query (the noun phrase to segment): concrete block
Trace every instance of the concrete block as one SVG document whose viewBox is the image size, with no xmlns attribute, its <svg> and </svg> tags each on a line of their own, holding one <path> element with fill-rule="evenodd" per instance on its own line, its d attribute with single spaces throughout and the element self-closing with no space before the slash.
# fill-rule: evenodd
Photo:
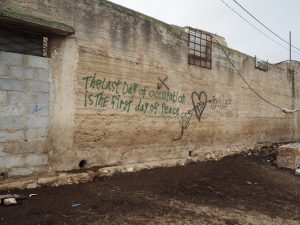
<svg viewBox="0 0 300 225">
<path fill-rule="evenodd" d="M 48 136 L 48 129 L 46 128 L 34 128 L 36 129 L 32 128 L 34 129 L 26 129 L 25 132 L 25 139 L 27 140 L 31 140 L 43 138 Z"/>
<path fill-rule="evenodd" d="M 13 117 L 13 116 L 15 117 L 19 117 L 25 114 L 25 105 L 23 104 L 15 104 L 13 105 L 7 105 L 0 108 L 0 119 L 6 117 L 10 116 Z"/>
<path fill-rule="evenodd" d="M 12 168 L 8 173 L 8 177 L 17 176 L 27 176 L 32 174 L 33 172 L 29 169 L 25 167 L 26 168 L 22 167 L 20 168 Z"/>
<path fill-rule="evenodd" d="M 28 56 L 27 65 L 32 67 L 45 69 L 48 70 L 50 69 L 50 61 L 51 63 L 50 59 L 41 57 L 33 56 Z"/>
<path fill-rule="evenodd" d="M 14 53 L 4 52 L 2 56 L 3 57 L 3 61 L 5 64 L 12 65 L 22 65 L 23 61 L 23 55 L 21 54 Z"/>
<path fill-rule="evenodd" d="M 43 140 L 25 141 L 8 141 L 6 144 L 6 148 L 5 152 L 9 154 L 15 155 L 18 154 L 37 153 L 42 153 L 47 152 L 47 140 L 45 139 Z"/>
<path fill-rule="evenodd" d="M 2 62 L 0 62 L 0 77 L 7 77 L 8 75 L 7 74 L 8 66 Z"/>
<path fill-rule="evenodd" d="M 25 157 L 25 163 L 29 166 L 35 166 L 44 165 L 48 165 L 48 155 L 46 154 L 30 154 L 26 156 Z"/>
<path fill-rule="evenodd" d="M 6 117 L 2 117 L 0 121 L 0 130 L 18 130 L 23 128 L 23 117 L 8 116 Z"/>
<path fill-rule="evenodd" d="M 0 105 L 3 105 L 7 104 L 7 91 L 0 91 Z"/>
<path fill-rule="evenodd" d="M 290 143 L 292 144 L 283 145 L 278 148 L 278 155 L 288 155 L 292 156 L 296 155 L 300 156 L 300 143 Z"/>
<path fill-rule="evenodd" d="M 20 167 L 12 168 L 8 173 L 8 177 L 22 176 L 26 176 L 31 175 L 45 173 L 49 171 L 49 166 L 47 165 L 44 165 L 40 166 Z M 29 183 L 26 188 L 34 188 L 38 187 L 38 184 L 36 183 Z"/>
<path fill-rule="evenodd" d="M 0 169 L 9 169 L 15 167 L 19 167 L 24 166 L 24 160 L 22 156 L 20 155 L 16 155 L 14 156 L 6 156 L 0 157 Z"/>
<path fill-rule="evenodd" d="M 35 174 L 39 174 L 48 172 L 48 166 L 46 165 L 47 166 L 30 167 L 26 167 L 12 168 L 8 173 L 8 177 L 19 176 L 26 176 Z M 35 187 L 37 186 L 37 182 L 36 184 L 35 182 L 36 186 L 33 187 Z M 29 187 L 31 187 L 34 188 L 31 186 Z"/>
<path fill-rule="evenodd" d="M 35 71 L 35 80 L 43 81 L 45 82 L 49 82 L 49 71 L 45 69 L 36 68 Z"/>
<path fill-rule="evenodd" d="M 278 167 L 282 167 L 286 168 L 295 169 L 300 166 L 300 143 L 291 143 L 293 144 L 284 145 L 279 147 L 278 152 L 277 159 L 277 163 Z"/>
<path fill-rule="evenodd" d="M 48 93 L 49 91 L 49 83 L 35 81 L 31 81 L 27 80 L 26 83 L 26 90 L 36 92 Z"/>
<path fill-rule="evenodd" d="M 23 131 L 18 131 L 12 132 L 0 130 L 0 142 L 12 141 L 19 140 L 24 140 L 25 136 Z"/>
<path fill-rule="evenodd" d="M 10 78 L 23 79 L 23 75 L 24 67 L 22 66 L 9 65 L 8 68 L 8 69 L 7 73 Z"/>
<path fill-rule="evenodd" d="M 27 104 L 33 104 L 35 103 L 35 99 L 33 94 L 29 92 L 13 91 L 8 91 L 8 104 L 24 103 Z"/>
<path fill-rule="evenodd" d="M 12 79 L 4 78 L 0 78 L 0 92 L 1 90 L 4 91 L 23 91 L 25 87 L 25 83 L 21 81 Z"/>
<path fill-rule="evenodd" d="M 26 113 L 29 114 L 40 116 L 49 116 L 50 114 L 50 109 L 49 105 L 41 104 L 31 104 L 26 106 Z"/>
<path fill-rule="evenodd" d="M 23 73 L 24 79 L 32 80 L 35 79 L 35 68 L 29 67 L 23 67 Z"/>
<path fill-rule="evenodd" d="M 49 93 L 39 93 L 36 97 L 36 102 L 37 104 L 42 105 L 49 104 L 50 100 Z"/>
<path fill-rule="evenodd" d="M 27 129 L 36 128 L 48 128 L 49 124 L 49 121 L 48 117 L 35 116 L 31 116 L 27 118 L 26 123 L 26 127 Z"/>
<path fill-rule="evenodd" d="M 7 154 L 5 152 L 6 148 L 6 144 L 4 143 L 0 143 L 0 158 L 2 156 L 6 156 Z"/>
</svg>

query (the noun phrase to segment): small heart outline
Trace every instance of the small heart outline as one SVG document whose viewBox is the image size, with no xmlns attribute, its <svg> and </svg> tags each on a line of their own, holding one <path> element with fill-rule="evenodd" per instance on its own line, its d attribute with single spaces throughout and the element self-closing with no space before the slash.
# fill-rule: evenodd
<svg viewBox="0 0 300 225">
<path fill-rule="evenodd" d="M 199 92 L 201 93 L 194 92 L 193 91 L 191 96 L 192 102 L 197 119 L 200 121 L 201 117 L 206 106 L 207 100 L 207 96 L 205 92 L 203 91 Z M 195 99 L 196 96 L 196 101 Z M 203 98 L 205 99 L 202 99 Z"/>
</svg>

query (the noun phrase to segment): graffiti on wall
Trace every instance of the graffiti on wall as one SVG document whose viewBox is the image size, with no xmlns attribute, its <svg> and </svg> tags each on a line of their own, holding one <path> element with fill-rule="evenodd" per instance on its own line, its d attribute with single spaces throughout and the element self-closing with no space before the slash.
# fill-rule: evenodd
<svg viewBox="0 0 300 225">
<path fill-rule="evenodd" d="M 199 92 L 199 93 L 194 91 L 193 93 L 192 91 L 191 99 L 193 107 L 193 108 L 189 110 L 186 112 L 181 113 L 180 122 L 181 128 L 181 132 L 179 136 L 179 137 L 172 139 L 175 141 L 179 140 L 181 139 L 183 135 L 185 130 L 190 126 L 190 122 L 192 118 L 193 115 L 195 114 L 199 122 L 201 119 L 201 117 L 206 106 L 207 102 L 207 96 L 205 92 L 203 91 Z"/>
<path fill-rule="evenodd" d="M 184 104 L 186 100 L 185 95 L 177 91 L 171 91 L 165 83 L 167 78 L 161 80 L 159 77 L 160 84 L 158 84 L 160 88 L 153 88 L 149 86 L 139 84 L 135 82 L 128 82 L 124 80 L 108 80 L 105 78 L 98 78 L 95 73 L 94 75 L 84 77 L 83 79 L 85 83 L 85 92 L 84 105 L 85 107 L 108 108 L 119 110 L 127 112 L 133 111 L 141 113 L 148 114 L 179 117 L 180 113 L 180 109 L 177 104 Z M 161 90 L 162 85 L 166 87 L 166 91 Z"/>
<path fill-rule="evenodd" d="M 169 89 L 169 88 L 166 83 L 166 81 L 168 78 L 167 76 L 166 78 L 162 80 L 159 78 L 158 77 L 159 83 L 157 85 L 157 90 L 160 90 L 162 87 L 163 85 L 168 91 Z"/>
<path fill-rule="evenodd" d="M 191 124 L 191 121 L 194 115 L 199 122 L 207 106 L 212 110 L 216 111 L 218 116 L 228 118 L 233 116 L 232 112 L 228 109 L 232 103 L 232 99 L 223 95 L 220 97 L 213 96 L 209 100 L 205 91 L 193 91 L 190 98 L 192 104 L 191 109 L 184 112 L 180 110 L 180 106 L 186 102 L 186 96 L 180 92 L 170 90 L 166 82 L 169 78 L 167 77 L 163 79 L 158 78 L 159 82 L 156 87 L 141 85 L 136 82 L 128 82 L 124 80 L 109 80 L 105 78 L 98 78 L 95 72 L 95 74 L 83 78 L 85 91 L 84 102 L 84 107 L 104 108 L 108 108 L 126 112 L 134 112 L 153 115 L 177 117 L 180 124 L 180 134 L 175 138 L 172 139 L 176 141 L 179 140 L 183 137 L 185 130 L 187 130 Z"/>
<path fill-rule="evenodd" d="M 206 92 L 202 91 L 198 92 L 193 91 L 191 96 L 192 106 L 193 108 L 189 110 L 186 112 L 181 113 L 180 120 L 179 118 L 181 129 L 180 135 L 176 138 L 173 138 L 174 142 L 181 139 L 183 135 L 185 130 L 187 130 L 191 123 L 192 118 L 194 114 L 198 120 L 199 121 L 200 121 L 203 113 L 208 103 L 210 106 L 211 110 L 216 110 L 218 116 L 221 117 L 227 117 L 225 118 L 233 117 L 233 113 L 230 111 L 228 111 L 228 108 L 232 103 L 233 101 L 229 97 L 225 97 L 223 94 L 222 97 L 218 98 L 214 96 L 210 99 L 208 100 Z"/>
<path fill-rule="evenodd" d="M 218 116 L 222 118 L 230 118 L 234 116 L 232 111 L 230 109 L 230 105 L 231 107 L 233 100 L 229 97 L 225 97 L 227 96 L 223 95 L 220 97 L 216 97 L 214 96 L 210 99 L 208 101 L 209 104 L 211 109 L 216 111 L 217 115 Z"/>
<path fill-rule="evenodd" d="M 207 101 L 207 96 L 205 92 L 203 91 L 199 92 L 201 93 L 193 92 L 192 93 L 192 97 L 191 95 L 193 107 L 197 118 L 200 122 L 201 117 L 206 105 Z"/>
<path fill-rule="evenodd" d="M 219 98 L 218 98 L 214 96 L 210 99 L 208 101 L 209 105 L 210 103 L 211 109 L 222 109 L 220 110 L 227 109 L 232 103 L 232 99 L 228 98 L 230 97 L 226 97 L 223 95 Z"/>
</svg>

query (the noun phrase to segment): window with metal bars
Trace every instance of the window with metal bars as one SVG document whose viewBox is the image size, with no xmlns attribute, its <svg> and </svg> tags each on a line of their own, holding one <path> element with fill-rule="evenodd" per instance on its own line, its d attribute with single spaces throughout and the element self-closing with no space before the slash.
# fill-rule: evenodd
<svg viewBox="0 0 300 225">
<path fill-rule="evenodd" d="M 197 66 L 211 69 L 211 65 L 212 45 L 212 37 L 211 35 L 200 30 L 189 27 L 188 28 L 187 30 L 188 34 L 188 62 L 189 64 Z"/>
<path fill-rule="evenodd" d="M 37 34 L 21 31 L 16 30 L 5 28 L 7 27 L 0 27 L 0 51 L 12 52 L 16 53 L 32 55 L 39 56 L 47 57 L 48 55 L 48 37 L 43 37 L 45 36 Z"/>
</svg>

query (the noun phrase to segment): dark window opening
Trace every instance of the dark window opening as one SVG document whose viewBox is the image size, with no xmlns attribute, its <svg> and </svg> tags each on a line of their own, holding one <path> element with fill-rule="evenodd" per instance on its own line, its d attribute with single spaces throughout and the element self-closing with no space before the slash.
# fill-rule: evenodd
<svg viewBox="0 0 300 225">
<path fill-rule="evenodd" d="M 11 28 L 0 27 L 0 51 L 12 52 L 17 53 L 38 56 L 48 57 L 48 37 L 42 36 L 44 35 L 37 34 L 21 31 L 10 29 Z"/>
<path fill-rule="evenodd" d="M 212 37 L 211 35 L 200 30 L 189 27 L 188 27 L 187 33 L 188 31 L 188 63 L 192 65 L 198 66 L 211 69 L 212 43 Z"/>
</svg>

